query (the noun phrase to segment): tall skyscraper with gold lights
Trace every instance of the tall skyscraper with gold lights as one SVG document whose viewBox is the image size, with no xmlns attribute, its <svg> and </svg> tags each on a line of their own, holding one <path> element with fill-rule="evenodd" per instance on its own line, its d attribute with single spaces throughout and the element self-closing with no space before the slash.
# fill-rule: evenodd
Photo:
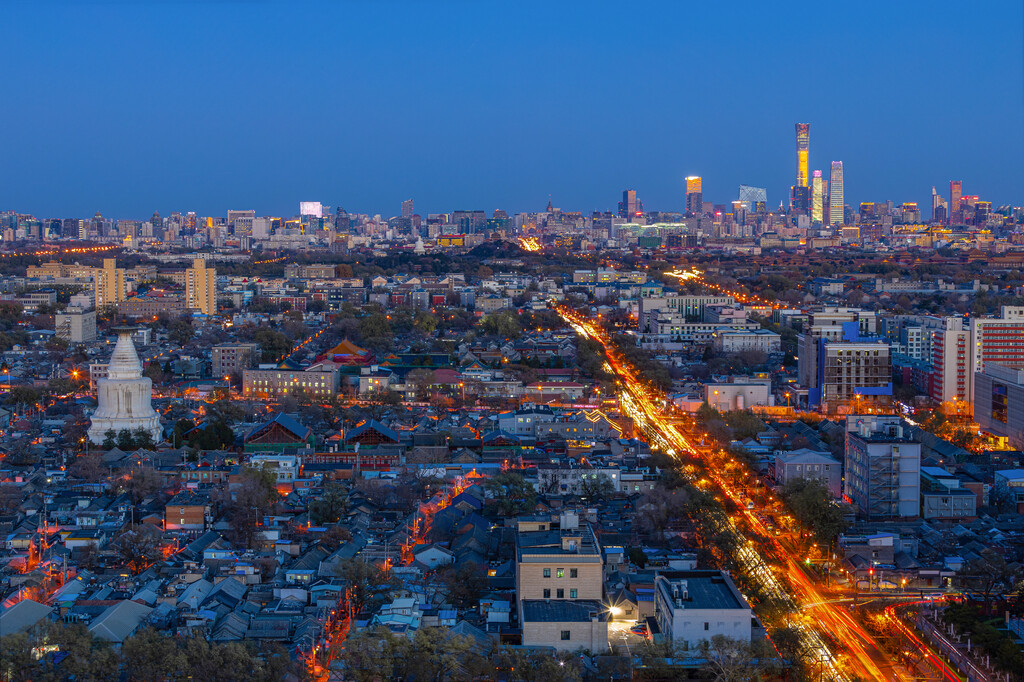
<svg viewBox="0 0 1024 682">
<path fill-rule="evenodd" d="M 821 170 L 814 170 L 812 175 L 811 196 L 811 219 L 813 223 L 823 223 L 824 190 L 824 182 Z"/>
<path fill-rule="evenodd" d="M 809 150 L 809 123 L 798 123 L 795 125 L 796 135 L 797 163 L 797 178 L 796 187 L 808 188 Z"/>
<path fill-rule="evenodd" d="M 686 208 L 687 214 L 694 216 L 698 216 L 703 213 L 702 180 L 701 176 L 688 176 L 686 179 Z"/>
</svg>

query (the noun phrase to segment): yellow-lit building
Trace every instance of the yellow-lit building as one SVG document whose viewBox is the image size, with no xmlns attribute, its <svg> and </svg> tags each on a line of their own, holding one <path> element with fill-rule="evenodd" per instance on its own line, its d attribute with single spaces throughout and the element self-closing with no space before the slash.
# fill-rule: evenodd
<svg viewBox="0 0 1024 682">
<path fill-rule="evenodd" d="M 99 308 L 106 305 L 115 304 L 126 300 L 127 296 L 125 273 L 124 269 L 116 268 L 116 259 L 104 259 L 102 268 L 93 271 L 95 306 Z"/>
<path fill-rule="evenodd" d="M 465 236 L 461 234 L 447 234 L 445 235 L 439 235 L 437 239 L 437 245 L 440 247 L 461 247 L 465 245 Z"/>
<path fill-rule="evenodd" d="M 212 268 L 207 268 L 203 259 L 194 259 L 192 268 L 186 271 L 186 299 L 188 308 L 197 310 L 206 315 L 213 315 L 217 313 L 216 300 L 216 270 Z"/>
</svg>

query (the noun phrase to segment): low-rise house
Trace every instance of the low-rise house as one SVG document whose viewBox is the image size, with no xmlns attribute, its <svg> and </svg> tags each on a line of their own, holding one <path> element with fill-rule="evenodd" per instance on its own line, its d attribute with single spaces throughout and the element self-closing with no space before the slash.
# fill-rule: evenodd
<svg viewBox="0 0 1024 682">
<path fill-rule="evenodd" d="M 655 616 L 662 634 L 667 640 L 688 648 L 694 648 L 702 641 L 710 641 L 715 635 L 723 635 L 731 639 L 750 642 L 756 623 L 751 607 L 737 589 L 727 573 L 714 570 L 696 570 L 692 571 L 668 571 L 655 576 Z"/>
<path fill-rule="evenodd" d="M 524 646 L 548 646 L 560 651 L 568 652 L 584 649 L 594 653 L 602 653 L 608 649 L 608 609 L 598 600 L 522 600 L 520 608 L 521 612 L 522 642 Z"/>
<path fill-rule="evenodd" d="M 165 529 L 169 531 L 180 530 L 199 532 L 206 530 L 207 524 L 212 523 L 212 506 L 208 496 L 186 491 L 177 494 L 166 503 L 164 509 L 164 517 Z"/>
<path fill-rule="evenodd" d="M 841 495 L 842 475 L 840 462 L 833 458 L 829 452 L 817 451 L 806 448 L 787 451 L 777 450 L 774 455 L 775 463 L 775 481 L 781 486 L 797 478 L 817 479 L 826 486 L 835 499 L 839 499 Z"/>
</svg>

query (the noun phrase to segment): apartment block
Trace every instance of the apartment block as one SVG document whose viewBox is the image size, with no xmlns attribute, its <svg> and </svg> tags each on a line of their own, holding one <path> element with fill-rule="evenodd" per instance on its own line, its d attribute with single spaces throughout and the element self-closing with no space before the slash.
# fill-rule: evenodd
<svg viewBox="0 0 1024 682">
<path fill-rule="evenodd" d="M 259 356 L 259 345 L 250 343 L 236 343 L 232 344 L 220 344 L 212 348 L 212 373 L 214 377 L 226 376 L 236 372 L 241 372 L 254 366 Z"/>
<path fill-rule="evenodd" d="M 846 501 L 857 506 L 859 514 L 868 520 L 887 520 L 918 517 L 920 513 L 921 485 L 920 481 L 921 445 L 912 435 L 911 426 L 899 417 L 888 415 L 861 415 L 847 417 L 845 447 L 845 476 L 844 497 Z"/>
<path fill-rule="evenodd" d="M 55 319 L 56 336 L 71 343 L 89 343 L 97 339 L 96 310 L 86 310 L 76 307 L 68 307 L 63 311 L 56 314 Z"/>
<path fill-rule="evenodd" d="M 207 268 L 204 259 L 194 259 L 192 268 L 186 271 L 186 300 L 188 308 L 199 311 L 205 315 L 213 315 L 217 313 L 216 298 L 216 270 L 212 268 Z"/>
<path fill-rule="evenodd" d="M 104 259 L 102 268 L 93 270 L 95 307 L 99 307 L 118 303 L 125 300 L 127 295 L 125 271 L 116 266 L 116 259 Z"/>
</svg>

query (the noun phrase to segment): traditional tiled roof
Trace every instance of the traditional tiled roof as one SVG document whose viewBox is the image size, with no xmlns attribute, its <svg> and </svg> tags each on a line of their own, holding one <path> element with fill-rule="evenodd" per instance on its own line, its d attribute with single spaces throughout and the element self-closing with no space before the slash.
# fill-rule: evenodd
<svg viewBox="0 0 1024 682">
<path fill-rule="evenodd" d="M 397 432 L 375 420 L 370 419 L 360 424 L 346 435 L 345 440 L 350 441 L 360 436 L 369 431 L 375 431 L 384 437 L 395 442 L 399 442 L 400 438 Z"/>
<path fill-rule="evenodd" d="M 294 435 L 298 440 L 305 441 L 312 434 L 312 430 L 283 413 L 278 413 L 274 418 L 269 421 L 255 427 L 246 434 L 245 439 L 247 441 L 252 439 L 269 429 L 275 424 L 279 424 L 283 428 Z"/>
</svg>

